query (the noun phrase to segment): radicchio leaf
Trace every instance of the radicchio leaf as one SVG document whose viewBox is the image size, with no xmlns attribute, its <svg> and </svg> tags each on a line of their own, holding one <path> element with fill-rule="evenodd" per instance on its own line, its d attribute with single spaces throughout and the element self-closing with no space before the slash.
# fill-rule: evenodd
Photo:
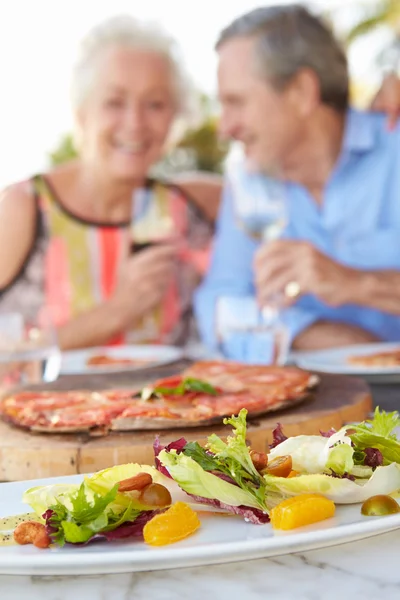
<svg viewBox="0 0 400 600">
<path fill-rule="evenodd" d="M 170 478 L 171 477 L 167 469 L 163 466 L 158 458 L 158 456 L 162 450 L 170 451 L 171 450 L 176 450 L 178 454 L 183 450 L 187 443 L 186 439 L 183 437 L 165 446 L 160 443 L 159 436 L 156 436 L 153 446 L 154 453 L 155 457 L 155 463 L 156 469 L 166 476 Z"/>
<path fill-rule="evenodd" d="M 324 432 L 320 430 L 320 435 L 324 437 L 329 438 L 336 433 L 337 433 L 335 429 L 331 428 L 331 429 L 325 432 Z"/>
<path fill-rule="evenodd" d="M 143 531 L 145 524 L 155 516 L 165 511 L 167 509 L 158 509 L 160 510 L 148 511 L 144 511 L 133 521 L 128 521 L 111 531 L 100 532 L 93 535 L 86 543 L 70 544 L 76 546 L 82 546 L 86 545 L 94 540 L 104 540 L 111 541 L 121 539 L 134 537 L 139 538 L 143 538 Z M 42 516 L 46 522 L 46 531 L 50 538 L 54 541 L 52 536 L 57 533 L 57 529 L 51 525 L 50 520 L 55 511 L 48 509 Z"/>
<path fill-rule="evenodd" d="M 213 507 L 222 509 L 233 514 L 243 517 L 245 521 L 250 522 L 254 524 L 264 524 L 270 521 L 269 515 L 267 513 L 263 513 L 261 510 L 244 506 L 232 506 L 219 501 L 215 499 L 210 499 L 193 495 L 192 494 L 188 494 L 195 502 L 208 505 Z"/>
<path fill-rule="evenodd" d="M 211 471 L 212 474 L 229 483 L 233 485 L 238 486 L 238 485 L 235 480 L 228 475 L 219 471 Z"/>
<path fill-rule="evenodd" d="M 143 529 L 147 522 L 165 510 L 146 511 L 142 513 L 132 522 L 126 522 L 117 528 L 111 531 L 98 533 L 93 536 L 89 541 L 104 538 L 108 541 L 116 540 L 125 538 L 138 537 L 143 538 Z"/>
<path fill-rule="evenodd" d="M 54 513 L 54 511 L 50 509 L 48 509 L 42 514 L 42 518 L 45 520 L 45 524 L 46 532 L 51 539 L 53 539 L 52 536 L 58 532 L 57 528 L 52 525 L 50 521 L 51 518 Z"/>
<path fill-rule="evenodd" d="M 350 480 L 351 481 L 355 481 L 355 477 L 352 475 L 346 472 L 341 475 L 337 473 L 332 469 L 330 469 L 330 471 L 329 475 L 333 477 L 343 479 L 345 478 Z"/>
<path fill-rule="evenodd" d="M 381 452 L 379 449 L 370 447 L 371 448 L 366 448 L 362 451 L 365 453 L 364 464 L 365 465 L 374 468 L 383 465 L 383 457 Z"/>
<path fill-rule="evenodd" d="M 288 439 L 287 436 L 284 435 L 281 424 L 277 422 L 277 426 L 275 428 L 272 433 L 273 437 L 273 441 L 269 446 L 270 449 L 272 449 L 279 445 L 281 443 Z"/>
</svg>

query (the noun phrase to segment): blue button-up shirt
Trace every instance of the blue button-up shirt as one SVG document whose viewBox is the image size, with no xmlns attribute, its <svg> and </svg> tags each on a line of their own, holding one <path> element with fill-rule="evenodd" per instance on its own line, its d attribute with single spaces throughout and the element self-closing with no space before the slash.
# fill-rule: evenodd
<svg viewBox="0 0 400 600">
<path fill-rule="evenodd" d="M 305 188 L 288 182 L 285 187 L 288 202 L 289 222 L 285 235 L 288 239 L 307 240 L 332 259 L 357 269 L 369 270 L 400 269 L 400 124 L 394 132 L 387 132 L 384 116 L 350 110 L 347 116 L 342 150 L 332 175 L 326 186 L 322 207 L 318 205 Z M 233 212 L 232 190 L 227 180 L 225 187 L 210 270 L 195 297 L 195 307 L 199 328 L 204 342 L 211 348 L 217 348 L 215 320 L 215 308 L 218 297 L 254 297 L 253 260 L 257 245 L 236 225 Z M 318 320 L 331 320 L 355 325 L 373 333 L 383 340 L 400 341 L 400 318 L 377 310 L 352 305 L 330 308 L 313 295 L 307 295 L 300 298 L 295 305 L 283 311 L 283 318 L 289 329 L 291 339 Z M 262 343 L 254 334 L 247 333 L 225 342 L 224 353 L 231 358 L 254 361 L 263 354 Z M 251 188 L 252 178 L 261 176 L 248 173 L 246 177 Z"/>
</svg>

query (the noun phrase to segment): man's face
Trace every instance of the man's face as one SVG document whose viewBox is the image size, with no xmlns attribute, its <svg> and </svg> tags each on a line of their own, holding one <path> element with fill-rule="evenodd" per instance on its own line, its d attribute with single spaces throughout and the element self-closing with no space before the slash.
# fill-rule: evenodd
<svg viewBox="0 0 400 600">
<path fill-rule="evenodd" d="M 223 44 L 219 51 L 218 83 L 219 87 L 219 96 L 222 108 L 220 124 L 221 135 L 226 138 L 237 140 L 243 143 L 245 153 L 252 166 L 268 173 L 284 175 L 285 163 L 289 153 L 300 136 L 302 121 L 293 100 L 293 96 L 288 89 L 278 91 L 256 71 L 255 43 L 253 38 L 235 38 Z"/>
</svg>

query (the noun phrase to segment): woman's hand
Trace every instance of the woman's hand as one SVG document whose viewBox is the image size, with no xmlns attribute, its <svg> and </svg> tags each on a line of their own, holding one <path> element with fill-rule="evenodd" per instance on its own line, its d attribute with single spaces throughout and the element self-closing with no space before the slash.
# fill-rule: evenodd
<svg viewBox="0 0 400 600">
<path fill-rule="evenodd" d="M 289 240 L 277 240 L 263 245 L 257 252 L 254 264 L 257 295 L 260 306 L 267 304 L 270 299 L 277 295 L 285 294 L 288 284 L 298 288 L 298 293 L 291 298 L 285 297 L 284 301 L 288 306 L 302 295 L 313 294 L 329 306 L 336 307 L 351 301 L 352 295 L 356 292 L 358 272 L 331 259 L 308 242 Z"/>
<path fill-rule="evenodd" d="M 119 272 L 118 282 L 113 296 L 110 301 L 112 309 L 119 312 L 121 319 L 121 324 L 123 328 L 129 327 L 161 302 L 172 279 L 179 248 L 178 242 L 164 242 L 149 248 L 136 255 L 129 256 L 121 265 Z"/>
</svg>

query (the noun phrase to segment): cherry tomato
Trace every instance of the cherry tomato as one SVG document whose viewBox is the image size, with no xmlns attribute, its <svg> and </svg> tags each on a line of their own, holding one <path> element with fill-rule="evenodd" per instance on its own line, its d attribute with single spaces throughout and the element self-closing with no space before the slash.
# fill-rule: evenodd
<svg viewBox="0 0 400 600">
<path fill-rule="evenodd" d="M 292 470 L 292 459 L 290 455 L 285 455 L 277 458 L 268 463 L 267 467 L 263 471 L 263 473 L 280 477 L 288 477 L 288 476 Z"/>
<path fill-rule="evenodd" d="M 361 513 L 366 516 L 381 516 L 398 513 L 400 510 L 399 504 L 397 503 L 395 499 L 388 495 L 375 495 L 366 500 L 362 505 L 361 509 Z"/>
</svg>

